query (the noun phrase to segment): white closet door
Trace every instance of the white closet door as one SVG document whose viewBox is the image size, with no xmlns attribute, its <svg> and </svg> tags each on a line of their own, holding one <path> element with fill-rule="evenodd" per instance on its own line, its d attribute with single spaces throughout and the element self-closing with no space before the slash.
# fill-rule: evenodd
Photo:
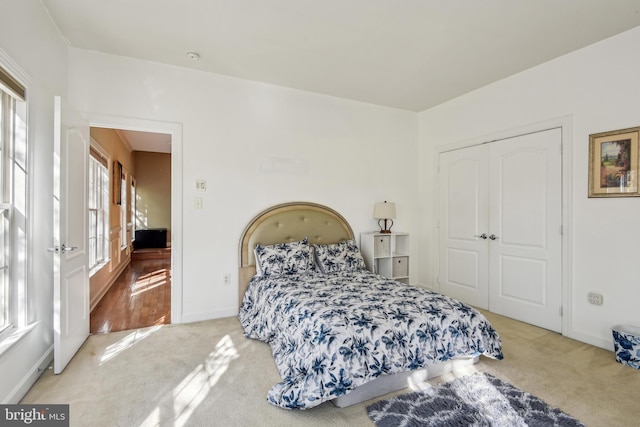
<svg viewBox="0 0 640 427">
<path fill-rule="evenodd" d="M 440 154 L 440 205 L 439 240 L 440 244 L 439 279 L 441 292 L 479 308 L 488 309 L 488 239 L 474 236 L 487 235 L 488 227 L 488 151 L 486 145 L 482 145 Z"/>
<path fill-rule="evenodd" d="M 490 216 L 489 232 L 496 240 L 489 240 L 489 272 L 490 282 L 489 309 L 493 312 L 555 331 L 561 331 L 561 253 L 562 249 L 561 228 L 562 220 L 561 129 L 549 130 L 502 140 L 490 144 L 489 195 Z"/>
<path fill-rule="evenodd" d="M 439 233 L 439 279 L 441 292 L 471 305 L 555 331 L 561 331 L 561 285 L 562 240 L 561 233 L 562 205 L 562 184 L 561 129 L 557 128 L 440 154 Z"/>
</svg>

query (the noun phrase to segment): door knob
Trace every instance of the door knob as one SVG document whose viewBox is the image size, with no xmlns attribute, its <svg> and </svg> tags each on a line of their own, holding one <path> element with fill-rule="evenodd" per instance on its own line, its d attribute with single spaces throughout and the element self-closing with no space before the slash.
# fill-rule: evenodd
<svg viewBox="0 0 640 427">
<path fill-rule="evenodd" d="M 479 235 L 474 235 L 474 237 L 479 237 L 483 239 L 487 239 L 487 234 L 485 233 L 483 233 Z"/>
<path fill-rule="evenodd" d="M 76 246 L 66 246 L 64 243 L 61 247 L 55 246 L 56 247 L 47 248 L 47 252 L 60 253 L 71 252 L 78 249 L 78 247 Z"/>
<path fill-rule="evenodd" d="M 490 240 L 495 240 L 499 239 L 499 237 L 494 235 L 495 234 L 492 234 L 488 236 Z"/>
</svg>

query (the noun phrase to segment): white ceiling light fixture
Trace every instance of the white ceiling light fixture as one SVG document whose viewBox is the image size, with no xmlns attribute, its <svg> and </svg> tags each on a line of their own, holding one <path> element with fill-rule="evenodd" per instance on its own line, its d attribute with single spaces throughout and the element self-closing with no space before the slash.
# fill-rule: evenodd
<svg viewBox="0 0 640 427">
<path fill-rule="evenodd" d="M 194 61 L 199 59 L 200 58 L 200 54 L 196 52 L 192 51 L 189 51 L 185 53 L 189 59 L 194 60 Z"/>
</svg>

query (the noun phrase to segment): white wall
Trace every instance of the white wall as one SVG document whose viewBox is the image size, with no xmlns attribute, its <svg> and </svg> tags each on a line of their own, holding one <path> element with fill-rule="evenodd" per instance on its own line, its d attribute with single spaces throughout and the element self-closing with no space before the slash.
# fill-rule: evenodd
<svg viewBox="0 0 640 427">
<path fill-rule="evenodd" d="M 638 245 L 640 234 L 640 198 L 588 199 L 588 134 L 640 126 L 639 106 L 640 94 L 640 57 L 637 53 L 640 46 L 640 27 L 465 95 L 420 114 L 420 205 L 427 219 L 420 224 L 420 246 L 437 250 L 433 225 L 434 187 L 434 161 L 435 147 L 445 144 L 456 144 L 471 140 L 480 141 L 484 135 L 493 135 L 539 122 L 568 116 L 572 131 L 570 162 L 571 197 L 568 203 L 572 213 L 570 233 L 572 280 L 564 284 L 570 291 L 565 312 L 569 317 L 565 335 L 605 348 L 612 348 L 610 326 L 620 323 L 640 324 L 640 252 Z M 427 269 L 419 270 L 419 281 L 434 287 L 435 269 L 432 256 Z M 598 307 L 587 303 L 587 292 L 597 292 L 604 295 L 604 304 Z"/>
<path fill-rule="evenodd" d="M 28 140 L 31 151 L 31 162 L 32 216 L 28 299 L 30 319 L 37 325 L 21 341 L 0 355 L 0 402 L 17 402 L 39 375 L 38 366 L 45 364 L 51 356 L 53 333 L 53 256 L 45 250 L 53 244 L 53 199 L 52 195 L 53 161 L 53 96 L 66 94 L 67 74 L 67 47 L 38 0 L 0 1 L 0 48 L 9 59 L 26 74 L 28 99 Z"/>
<path fill-rule="evenodd" d="M 187 69 L 71 48 L 69 55 L 69 93 L 73 105 L 88 114 L 115 115 L 182 124 L 182 193 L 182 245 L 183 249 L 182 284 L 182 321 L 190 321 L 237 314 L 238 241 L 245 226 L 256 214 L 274 204 L 292 201 L 311 201 L 333 207 L 350 222 L 356 234 L 377 229 L 372 216 L 374 202 L 386 200 L 397 202 L 398 216 L 394 230 L 411 232 L 416 220 L 418 117 L 416 113 L 361 103 Z M 207 193 L 195 192 L 196 179 L 207 180 Z M 193 200 L 196 196 L 204 198 L 204 208 L 196 211 Z M 232 274 L 232 286 L 224 286 L 221 281 L 224 274 Z M 417 262 L 411 265 L 413 282 L 417 276 Z"/>
</svg>

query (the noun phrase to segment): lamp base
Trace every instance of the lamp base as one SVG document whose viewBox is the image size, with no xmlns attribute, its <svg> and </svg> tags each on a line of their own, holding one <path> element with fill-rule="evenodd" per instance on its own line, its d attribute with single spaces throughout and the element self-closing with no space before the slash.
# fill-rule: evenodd
<svg viewBox="0 0 640 427">
<path fill-rule="evenodd" d="M 380 233 L 383 233 L 388 234 L 392 233 L 391 228 L 393 225 L 393 220 L 391 219 L 379 219 L 378 222 L 378 224 L 380 228 Z M 390 224 L 388 228 L 387 227 L 387 221 L 391 223 Z M 384 226 L 380 223 L 383 221 L 384 221 Z"/>
</svg>

